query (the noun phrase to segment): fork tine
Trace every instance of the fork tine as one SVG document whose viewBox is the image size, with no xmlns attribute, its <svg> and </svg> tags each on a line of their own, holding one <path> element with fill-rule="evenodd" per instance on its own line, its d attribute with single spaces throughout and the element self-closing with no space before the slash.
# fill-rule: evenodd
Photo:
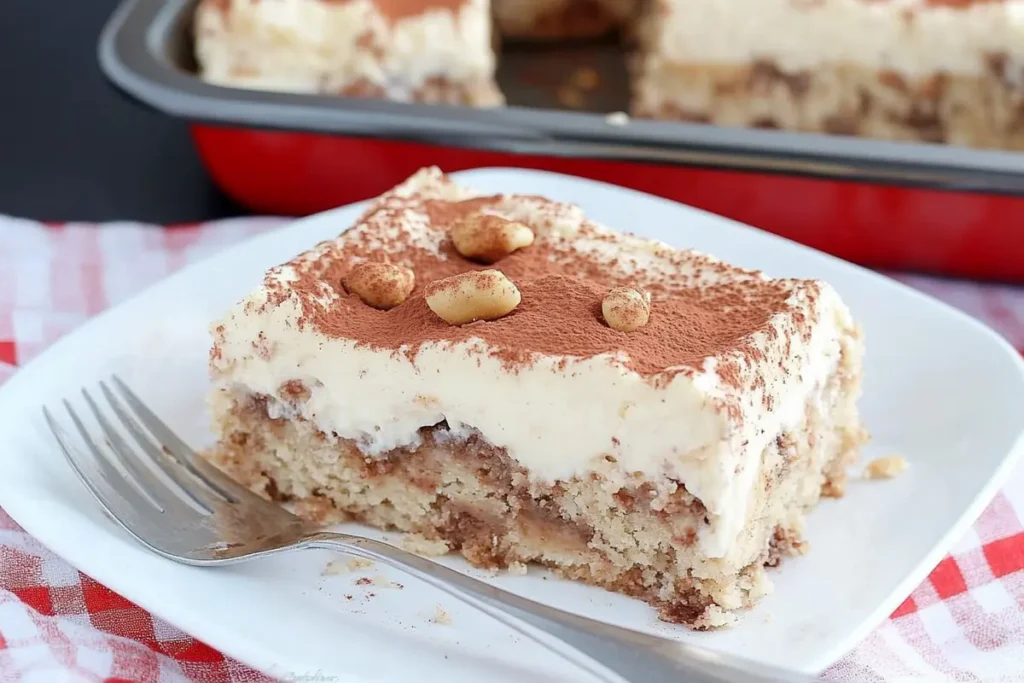
<svg viewBox="0 0 1024 683">
<path fill-rule="evenodd" d="M 43 408 L 44 417 L 66 460 L 75 472 L 79 479 L 95 498 L 109 518 L 145 547 L 164 556 L 170 556 L 151 542 L 151 531 L 146 531 L 145 514 L 137 514 L 150 506 L 160 510 L 158 503 L 144 491 L 124 482 L 124 476 L 114 468 L 89 436 L 84 425 L 68 401 L 63 400 L 64 406 L 93 457 L 86 456 L 66 438 L 66 433 L 47 408 Z M 164 515 L 153 515 L 153 520 L 165 520 Z M 155 528 L 164 528 L 164 523 L 158 521 Z"/>
<path fill-rule="evenodd" d="M 253 494 L 202 459 L 142 402 L 121 379 L 114 374 L 111 379 L 125 401 L 145 428 L 153 435 L 160 446 L 161 455 L 171 458 L 214 491 L 231 503 L 237 503 L 240 499 Z"/>
<path fill-rule="evenodd" d="M 121 401 L 105 382 L 100 381 L 100 389 L 125 428 L 142 449 L 150 462 L 171 478 L 180 489 L 208 512 L 213 512 L 210 502 L 211 494 L 218 499 L 233 502 L 230 498 L 225 497 L 220 490 L 209 486 L 204 480 L 196 477 L 188 470 L 182 466 L 178 460 L 168 455 L 164 449 L 159 447 L 147 433 L 130 411 L 124 408 Z"/>
<path fill-rule="evenodd" d="M 120 506 L 113 500 L 120 497 L 123 505 L 132 506 L 136 509 L 143 509 L 146 504 L 161 510 L 157 501 L 143 495 L 130 486 L 116 491 L 110 482 L 124 479 L 110 464 L 89 437 L 83 425 L 69 403 L 65 399 L 64 406 L 92 454 L 92 467 L 88 463 L 88 458 L 82 458 L 78 450 L 71 446 L 63 435 L 64 431 L 47 408 L 43 408 L 44 416 L 67 461 L 80 479 L 106 511 L 120 522 L 120 517 L 115 511 Z"/>
<path fill-rule="evenodd" d="M 173 500 L 185 498 L 185 502 L 192 503 L 205 513 L 212 513 L 212 509 L 197 495 L 190 490 L 189 486 L 180 482 L 176 472 L 168 471 L 172 468 L 160 467 L 176 485 L 169 485 L 163 481 L 144 465 L 140 461 L 141 456 L 130 447 L 102 412 L 90 394 L 83 388 L 82 393 L 101 428 L 111 449 L 139 488 L 159 501 L 164 511 L 173 505 Z M 101 383 L 101 389 L 113 409 L 123 421 L 122 411 L 107 387 Z M 132 434 L 144 449 L 155 449 L 147 438 L 144 443 L 137 434 Z"/>
</svg>

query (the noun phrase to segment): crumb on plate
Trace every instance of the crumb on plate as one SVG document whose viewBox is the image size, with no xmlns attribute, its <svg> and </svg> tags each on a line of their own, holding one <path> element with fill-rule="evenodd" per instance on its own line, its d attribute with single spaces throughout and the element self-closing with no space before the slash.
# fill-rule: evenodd
<svg viewBox="0 0 1024 683">
<path fill-rule="evenodd" d="M 373 566 L 373 561 L 362 558 L 351 558 L 344 560 L 335 560 L 328 563 L 322 573 L 325 576 L 336 575 L 361 570 Z"/>
<path fill-rule="evenodd" d="M 865 470 L 865 476 L 869 479 L 892 479 L 906 471 L 909 465 L 904 457 L 897 455 L 889 455 L 872 460 L 867 466 Z"/>
</svg>

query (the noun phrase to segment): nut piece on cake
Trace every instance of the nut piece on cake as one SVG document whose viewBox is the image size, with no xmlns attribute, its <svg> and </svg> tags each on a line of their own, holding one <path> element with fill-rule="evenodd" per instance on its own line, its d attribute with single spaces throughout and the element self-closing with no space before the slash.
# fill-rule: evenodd
<svg viewBox="0 0 1024 683">
<path fill-rule="evenodd" d="M 455 249 L 465 258 L 485 264 L 492 264 L 506 257 L 517 250 L 531 245 L 534 241 L 534 235 L 529 227 L 517 221 L 511 221 L 500 216 L 488 214 L 473 213 L 456 222 L 449 232 Z"/>
<path fill-rule="evenodd" d="M 517 307 L 521 301 L 520 291 L 502 272 L 495 270 L 483 270 L 463 273 L 431 283 L 425 290 L 426 303 L 436 315 L 452 325 L 460 325 L 481 320 L 494 320 L 505 316 Z"/>
<path fill-rule="evenodd" d="M 606 323 L 613 329 L 624 332 L 633 332 L 648 324 L 651 311 L 650 303 L 651 299 L 649 292 L 642 292 L 630 287 L 621 286 L 612 289 L 605 296 L 602 302 L 602 313 Z"/>
<path fill-rule="evenodd" d="M 354 266 L 344 283 L 348 290 L 357 295 L 364 303 L 377 309 L 388 310 L 406 301 L 416 285 L 414 272 L 408 268 L 389 263 L 367 262 Z"/>
<path fill-rule="evenodd" d="M 578 207 L 533 196 L 491 195 L 458 185 L 436 169 L 425 169 L 377 200 L 347 232 L 268 272 L 263 284 L 217 323 L 210 367 L 218 445 L 209 457 L 226 472 L 259 493 L 296 503 L 301 514 L 321 522 L 347 518 L 407 532 L 459 552 L 479 568 L 516 568 L 535 561 L 571 578 L 644 599 L 665 619 L 700 629 L 721 627 L 770 589 L 769 570 L 785 555 L 802 549 L 803 518 L 832 482 L 841 482 L 864 437 L 856 405 L 861 383 L 863 346 L 857 326 L 835 290 L 821 281 L 770 278 L 699 254 L 620 234 L 591 222 Z M 528 226 L 536 243 L 507 260 L 505 272 L 481 270 L 445 247 L 453 218 L 483 211 Z M 418 281 L 431 283 L 385 317 L 323 279 L 366 260 L 414 263 Z M 634 313 L 650 305 L 642 293 L 657 287 L 657 308 L 643 333 L 623 334 L 602 321 L 601 306 L 612 292 Z M 308 400 L 297 402 L 283 390 L 292 379 L 309 388 Z M 273 354 L 258 354 L 260 340 L 276 349 Z"/>
</svg>

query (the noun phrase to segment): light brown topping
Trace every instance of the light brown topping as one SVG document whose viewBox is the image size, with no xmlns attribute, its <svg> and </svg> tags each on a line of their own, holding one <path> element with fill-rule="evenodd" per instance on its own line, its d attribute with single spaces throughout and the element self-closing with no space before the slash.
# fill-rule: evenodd
<svg viewBox="0 0 1024 683">
<path fill-rule="evenodd" d="M 433 623 L 440 625 L 449 625 L 453 622 L 450 616 L 439 604 L 435 609 L 435 615 L 429 620 Z"/>
<path fill-rule="evenodd" d="M 471 213 L 456 222 L 449 232 L 452 241 L 459 254 L 468 259 L 485 264 L 492 264 L 508 256 L 517 250 L 533 244 L 535 235 L 530 228 L 519 222 L 508 220 L 500 216 L 476 213 Z"/>
<path fill-rule="evenodd" d="M 602 302 L 602 312 L 605 322 L 613 329 L 623 332 L 633 332 L 643 327 L 648 323 L 651 311 L 650 304 L 650 294 L 630 287 L 620 286 L 612 289 L 606 294 Z"/>
<path fill-rule="evenodd" d="M 521 301 L 512 314 L 484 324 L 454 325 L 446 323 L 427 305 L 424 286 L 416 286 L 406 302 L 388 311 L 375 310 L 340 287 L 356 264 L 367 260 L 397 262 L 415 271 L 417 282 L 426 283 L 488 268 L 462 258 L 448 238 L 448 230 L 467 215 L 499 210 L 515 201 L 506 196 L 483 196 L 462 200 L 443 200 L 439 190 L 411 191 L 383 195 L 341 239 L 324 243 L 287 264 L 296 278 L 267 277 L 267 307 L 295 297 L 303 307 L 297 326 L 311 328 L 328 337 L 347 339 L 374 349 L 401 351 L 413 362 L 424 344 L 436 342 L 460 343 L 477 337 L 512 371 L 533 363 L 538 354 L 582 359 L 612 353 L 630 369 L 656 382 L 669 381 L 675 374 L 703 367 L 704 358 L 729 353 L 717 366 L 723 382 L 735 387 L 750 387 L 750 368 L 764 359 L 760 347 L 753 344 L 751 335 L 760 330 L 781 344 L 776 362 L 788 373 L 801 359 L 789 350 L 790 337 L 806 336 L 817 319 L 818 284 L 812 281 L 764 279 L 759 273 L 731 266 L 698 254 L 654 245 L 642 258 L 654 260 L 657 270 L 650 272 L 631 249 L 615 255 L 618 237 L 583 221 L 577 238 L 608 247 L 595 251 L 578 250 L 576 238 L 555 236 L 554 204 L 538 197 L 520 198 L 537 212 L 528 218 L 518 218 L 536 234 L 534 244 L 503 259 L 499 268 L 521 293 Z M 651 293 L 655 312 L 644 327 L 627 335 L 608 327 L 602 318 L 602 302 L 609 289 L 619 286 L 642 287 Z M 325 284 L 337 295 L 329 308 L 322 305 Z M 437 249 L 425 247 L 421 225 L 425 215 L 428 241 L 436 239 Z M 806 302 L 793 309 L 788 299 L 799 290 Z M 778 327 L 768 324 L 775 314 L 792 311 Z"/>
<path fill-rule="evenodd" d="M 822 497 L 836 498 L 840 498 L 845 495 L 847 484 L 847 476 L 844 474 L 832 476 L 826 480 L 822 486 L 821 493 Z"/>
<path fill-rule="evenodd" d="M 411 17 L 417 17 L 429 11 L 444 11 L 457 15 L 466 4 L 468 0 L 379 0 L 374 4 L 378 11 L 389 21 L 396 22 Z M 332 2 L 344 2 L 348 0 L 328 0 Z"/>
<path fill-rule="evenodd" d="M 908 467 L 908 463 L 903 457 L 896 455 L 891 455 L 872 460 L 868 465 L 865 471 L 865 475 L 870 479 L 891 479 L 903 473 Z"/>
<path fill-rule="evenodd" d="M 345 281 L 345 286 L 365 303 L 373 308 L 388 310 L 404 302 L 414 290 L 415 276 L 411 269 L 389 263 L 367 262 L 354 267 Z"/>
<path fill-rule="evenodd" d="M 310 389 L 300 380 L 288 380 L 279 387 L 279 395 L 285 399 L 297 403 L 308 401 L 311 395 Z"/>
<path fill-rule="evenodd" d="M 458 13 L 468 0 L 378 0 L 375 4 L 376 9 L 387 21 L 396 22 L 406 18 L 418 16 L 430 10 L 436 10 Z M 228 14 L 232 8 L 232 0 L 202 0 L 201 5 L 210 7 L 213 11 L 218 11 Z M 321 0 L 328 5 L 334 4 L 343 5 L 351 0 Z"/>
<path fill-rule="evenodd" d="M 502 273 L 496 270 L 485 270 L 463 273 L 431 283 L 425 290 L 426 303 L 437 316 L 452 325 L 459 325 L 482 320 L 495 320 L 509 314 L 521 301 L 521 294 L 517 287 Z"/>
<path fill-rule="evenodd" d="M 925 4 L 930 7 L 946 7 L 954 9 L 968 9 L 977 5 L 996 3 L 1002 3 L 1006 0 L 926 0 Z"/>
<path fill-rule="evenodd" d="M 276 350 L 276 344 L 267 339 L 265 334 L 262 330 L 258 335 L 256 340 L 252 342 L 253 349 L 258 357 L 263 360 L 269 360 L 273 357 Z"/>
</svg>

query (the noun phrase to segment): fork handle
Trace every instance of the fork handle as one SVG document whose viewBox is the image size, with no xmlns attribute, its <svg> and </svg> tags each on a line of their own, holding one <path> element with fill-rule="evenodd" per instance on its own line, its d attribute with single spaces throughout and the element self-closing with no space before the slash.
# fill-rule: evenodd
<svg viewBox="0 0 1024 683">
<path fill-rule="evenodd" d="M 304 546 L 339 551 L 392 566 L 414 576 L 480 610 L 573 662 L 606 683 L 794 683 L 810 681 L 811 677 L 721 655 L 705 649 L 619 627 L 572 614 L 516 595 L 389 544 L 374 540 L 335 533 L 322 532 L 309 536 Z"/>
</svg>

